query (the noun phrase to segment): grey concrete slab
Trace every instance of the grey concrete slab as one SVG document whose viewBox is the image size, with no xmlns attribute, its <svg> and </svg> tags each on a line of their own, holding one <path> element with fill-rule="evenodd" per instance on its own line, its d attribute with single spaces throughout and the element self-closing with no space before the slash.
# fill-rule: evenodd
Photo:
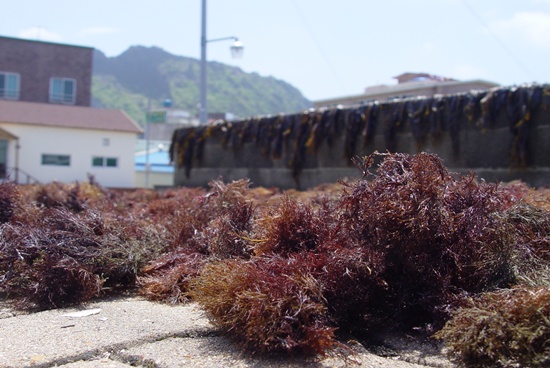
<svg viewBox="0 0 550 368">
<path fill-rule="evenodd" d="M 86 361 L 79 361 L 59 366 L 61 368 L 129 368 L 133 366 L 128 364 L 127 364 L 114 360 L 107 358 L 99 358 L 94 360 Z"/>
<path fill-rule="evenodd" d="M 80 308 L 59 309 L 0 319 L 0 367 L 52 366 L 82 360 L 89 360 L 106 352 L 178 335 L 198 335 L 212 332 L 212 326 L 196 305 L 169 306 L 150 302 L 137 298 L 116 298 L 114 299 L 94 302 Z M 69 317 L 65 315 L 76 311 L 99 309 L 99 313 L 82 317 Z"/>
<path fill-rule="evenodd" d="M 214 368 L 221 367 L 244 368 L 331 368 L 356 367 L 366 368 L 377 367 L 418 368 L 423 366 L 395 359 L 384 358 L 367 352 L 364 348 L 359 347 L 356 354 L 350 357 L 338 356 L 314 359 L 279 357 L 271 358 L 252 356 L 247 355 L 238 350 L 229 339 L 219 336 L 211 336 L 209 337 L 181 338 L 177 337 L 134 347 L 125 352 L 128 358 L 135 357 L 140 357 L 146 362 L 155 362 L 156 367 L 177 368 Z"/>
<path fill-rule="evenodd" d="M 444 359 L 428 361 L 418 357 L 417 350 L 423 355 L 422 346 L 412 349 L 402 342 L 394 343 L 396 350 L 407 350 L 405 355 L 393 354 L 391 358 L 379 356 L 371 353 L 358 343 L 353 346 L 357 353 L 347 360 L 341 356 L 313 359 L 280 357 L 270 358 L 245 354 L 230 340 L 219 333 L 196 304 L 171 306 L 147 301 L 138 297 L 118 297 L 89 303 L 77 308 L 60 309 L 28 314 L 17 313 L 4 305 L 0 305 L 0 368 L 28 367 L 39 368 L 61 367 L 68 368 L 117 368 L 134 367 L 159 368 L 196 367 L 252 367 L 285 368 L 303 367 L 316 368 L 353 366 L 410 368 L 427 366 L 447 368 L 453 366 Z"/>
</svg>

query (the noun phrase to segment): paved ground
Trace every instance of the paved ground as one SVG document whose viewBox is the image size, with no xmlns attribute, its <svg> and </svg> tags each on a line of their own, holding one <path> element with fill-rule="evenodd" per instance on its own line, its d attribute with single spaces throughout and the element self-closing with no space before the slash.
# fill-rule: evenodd
<svg viewBox="0 0 550 368">
<path fill-rule="evenodd" d="M 110 368 L 139 367 L 163 368 L 188 367 L 265 367 L 278 368 L 309 367 L 313 368 L 353 366 L 369 368 L 374 367 L 385 367 L 406 368 L 431 366 L 436 367 L 451 367 L 448 361 L 437 354 L 426 353 L 426 350 L 402 341 L 393 341 L 400 351 L 392 350 L 390 358 L 370 353 L 360 345 L 356 345 L 357 354 L 351 359 L 331 358 L 320 360 L 251 357 L 240 352 L 232 342 L 220 335 L 195 304 L 171 306 L 150 302 L 137 297 L 118 297 L 94 302 L 78 308 L 61 309 L 29 314 L 14 313 L 9 307 L 0 308 L 0 367 L 17 368 L 21 367 Z"/>
</svg>

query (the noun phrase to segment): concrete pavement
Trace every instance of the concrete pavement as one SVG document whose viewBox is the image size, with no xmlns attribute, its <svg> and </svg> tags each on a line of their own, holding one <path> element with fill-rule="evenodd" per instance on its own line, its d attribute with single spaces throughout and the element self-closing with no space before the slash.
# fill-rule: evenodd
<svg viewBox="0 0 550 368">
<path fill-rule="evenodd" d="M 263 367 L 280 368 L 309 367 L 313 368 L 354 366 L 361 367 L 387 367 L 406 368 L 431 366 L 436 367 L 452 367 L 447 360 L 437 355 L 428 355 L 420 350 L 411 349 L 404 355 L 394 354 L 393 359 L 371 354 L 360 345 L 356 345 L 357 354 L 350 360 L 335 357 L 313 360 L 282 357 L 278 358 L 252 357 L 241 352 L 236 345 L 217 331 L 196 304 L 172 306 L 152 302 L 133 296 L 103 299 L 75 308 L 59 309 L 29 314 L 16 313 L 7 306 L 0 307 L 0 367 L 12 368 L 27 367 L 40 368 L 53 367 L 76 368 L 100 368 L 146 367 L 157 368 L 196 367 Z"/>
</svg>

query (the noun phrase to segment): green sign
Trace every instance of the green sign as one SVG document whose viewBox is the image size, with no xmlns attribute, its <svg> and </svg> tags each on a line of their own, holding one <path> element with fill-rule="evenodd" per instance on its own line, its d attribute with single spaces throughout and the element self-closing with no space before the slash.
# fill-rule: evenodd
<svg viewBox="0 0 550 368">
<path fill-rule="evenodd" d="M 166 111 L 151 111 L 147 113 L 147 122 L 152 123 L 162 123 L 166 122 Z"/>
</svg>

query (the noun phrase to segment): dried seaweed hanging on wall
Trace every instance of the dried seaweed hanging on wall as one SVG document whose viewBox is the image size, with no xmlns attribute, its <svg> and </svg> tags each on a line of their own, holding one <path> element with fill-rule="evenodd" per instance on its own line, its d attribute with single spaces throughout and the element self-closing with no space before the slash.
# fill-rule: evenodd
<svg viewBox="0 0 550 368">
<path fill-rule="evenodd" d="M 258 149 L 262 155 L 269 157 L 271 154 L 271 150 L 272 142 L 276 135 L 275 123 L 278 117 L 274 116 L 264 117 L 259 120 L 256 125 L 257 131 L 256 130 L 255 144 Z"/>
<path fill-rule="evenodd" d="M 480 102 L 487 92 L 483 91 L 484 92 L 470 93 L 466 94 L 466 103 L 464 107 L 464 114 L 466 118 L 467 122 L 477 124 L 477 123 L 481 116 L 481 106 Z"/>
<path fill-rule="evenodd" d="M 417 145 L 417 150 L 421 150 L 425 143 L 427 137 L 430 132 L 430 124 L 428 124 L 427 119 L 430 113 L 428 100 L 424 98 L 417 98 L 419 99 L 407 101 L 406 104 L 407 122 Z"/>
<path fill-rule="evenodd" d="M 528 89 L 519 88 L 511 91 L 508 96 L 507 113 L 510 123 L 510 129 L 513 136 L 510 160 L 511 166 L 515 168 L 524 168 L 528 166 L 529 156 L 528 141 L 532 124 L 532 118 L 541 105 L 543 96 L 543 89 L 539 86 L 535 86 L 534 88 Z"/>
<path fill-rule="evenodd" d="M 208 126 L 203 126 L 198 128 L 180 129 L 174 131 L 172 138 L 172 143 L 169 150 L 170 162 L 175 162 L 178 168 L 185 167 L 185 177 L 189 179 L 193 163 L 194 158 L 200 161 L 203 157 L 203 155 L 205 140 L 210 136 L 212 128 Z"/>
<path fill-rule="evenodd" d="M 447 117 L 447 124 L 449 132 L 451 142 L 451 146 L 453 154 L 453 158 L 457 160 L 460 152 L 460 147 L 459 132 L 461 128 L 462 115 L 463 111 L 464 99 L 462 95 L 457 95 L 449 98 L 446 102 L 446 107 L 445 107 L 448 112 Z"/>
<path fill-rule="evenodd" d="M 288 165 L 292 172 L 292 176 L 299 187 L 300 174 L 305 163 L 307 148 L 306 144 L 309 138 L 312 126 L 312 120 L 309 112 L 306 112 L 301 115 L 300 119 L 296 119 L 295 124 L 295 135 L 292 147 L 293 151 L 289 160 Z"/>
<path fill-rule="evenodd" d="M 396 142 L 395 138 L 398 130 L 403 124 L 406 118 L 406 103 L 402 103 L 400 104 L 392 105 L 391 112 L 388 117 L 384 120 L 384 137 L 385 141 L 386 149 L 391 152 L 396 152 Z"/>
<path fill-rule="evenodd" d="M 363 131 L 362 130 L 363 143 L 363 147 L 365 147 L 370 143 L 371 143 L 375 135 L 378 122 L 378 115 L 380 110 L 380 106 L 377 100 L 373 103 L 368 105 L 365 111 L 365 119 L 366 119 Z"/>
<path fill-rule="evenodd" d="M 170 149 L 172 159 L 189 177 L 194 158 L 199 159 L 207 137 L 214 135 L 220 137 L 223 148 L 239 149 L 248 143 L 254 143 L 260 153 L 272 159 L 288 158 L 286 163 L 297 183 L 308 154 L 315 155 L 325 142 L 332 148 L 336 138 L 344 135 L 343 155 L 350 163 L 356 153 L 358 142 L 362 139 L 364 149 L 368 147 L 380 128 L 383 133 L 386 151 L 394 152 L 398 150 L 398 132 L 402 129 L 410 129 L 417 146 L 417 151 L 422 151 L 428 137 L 440 141 L 443 133 L 448 133 L 454 159 L 458 159 L 460 152 L 460 131 L 467 126 L 484 130 L 491 127 L 502 118 L 509 119 L 512 136 L 510 156 L 510 166 L 515 169 L 529 165 L 528 146 L 532 117 L 539 109 L 550 109 L 550 87 L 546 85 L 526 85 L 512 88 L 496 88 L 489 91 L 478 91 L 425 98 L 408 98 L 385 102 L 375 101 L 359 106 L 345 108 L 339 107 L 305 111 L 300 113 L 274 116 L 254 117 L 232 122 L 222 121 L 210 127 L 209 133 L 205 133 L 201 128 L 186 128 L 175 131 Z"/>
<path fill-rule="evenodd" d="M 329 110 L 327 118 L 328 122 L 325 124 L 328 124 L 327 135 L 326 140 L 329 147 L 333 147 L 336 137 L 340 137 L 345 128 L 347 120 L 348 110 L 339 107 Z"/>
<path fill-rule="evenodd" d="M 356 148 L 358 139 L 361 135 L 361 131 L 364 129 L 364 125 L 366 121 L 365 106 L 361 106 L 352 110 L 349 118 L 346 125 L 345 141 L 344 146 L 344 156 L 350 163 L 352 158 L 356 155 Z"/>
<path fill-rule="evenodd" d="M 437 141 L 438 141 L 442 138 L 445 127 L 445 106 L 446 96 L 435 96 L 429 104 L 429 116 L 430 132 L 432 137 Z"/>
<path fill-rule="evenodd" d="M 281 159 L 283 156 L 283 150 L 286 142 L 288 142 L 288 138 L 292 130 L 292 126 L 294 119 L 294 115 L 288 115 L 284 116 L 279 116 L 275 121 L 273 146 L 272 155 L 272 159 Z"/>
</svg>

